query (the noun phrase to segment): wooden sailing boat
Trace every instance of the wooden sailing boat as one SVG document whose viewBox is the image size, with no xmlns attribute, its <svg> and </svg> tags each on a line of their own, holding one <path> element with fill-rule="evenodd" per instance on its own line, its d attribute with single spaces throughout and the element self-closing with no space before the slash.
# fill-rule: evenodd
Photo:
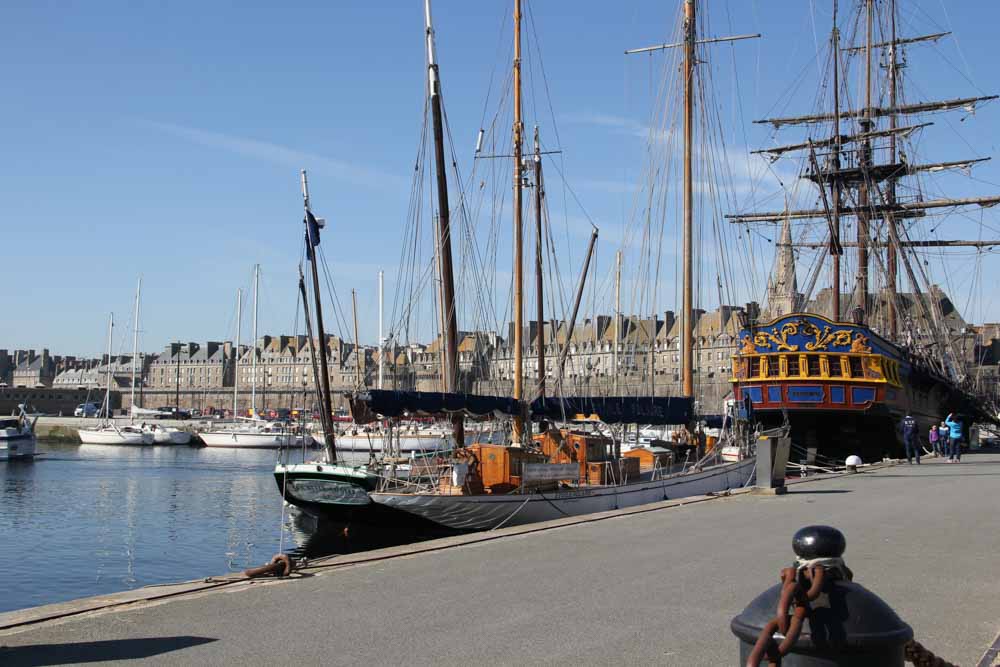
<svg viewBox="0 0 1000 667">
<path fill-rule="evenodd" d="M 666 499 L 723 490 L 747 483 L 756 463 L 752 457 L 729 464 L 696 466 L 690 470 L 678 464 L 641 469 L 639 456 L 620 456 L 619 443 L 592 430 L 576 427 L 553 428 L 547 425 L 589 415 L 607 424 L 673 424 L 690 422 L 692 402 L 692 317 L 691 232 L 692 210 L 691 136 L 696 35 L 694 0 L 685 1 L 686 142 L 685 147 L 685 377 L 683 398 L 627 397 L 552 397 L 546 395 L 544 345 L 538 345 L 539 381 L 535 400 L 526 400 L 523 375 L 523 191 L 525 181 L 521 100 L 521 1 L 514 0 L 513 115 L 513 225 L 514 229 L 513 306 L 513 394 L 510 398 L 460 395 L 447 391 L 439 395 L 374 391 L 353 397 L 352 410 L 356 416 L 373 413 L 388 417 L 413 412 L 480 415 L 500 412 L 511 416 L 513 423 L 511 443 L 502 445 L 476 443 L 458 450 L 452 458 L 418 475 L 413 469 L 406 480 L 387 479 L 370 496 L 378 505 L 403 511 L 454 530 L 481 530 L 645 504 Z M 536 137 L 534 158 L 536 229 L 536 284 L 540 325 L 543 320 L 540 239 L 542 182 L 540 147 Z M 433 37 L 427 0 L 429 53 L 433 53 Z M 540 426 L 541 433 L 531 436 L 532 421 Z M 446 366 L 445 377 L 453 376 L 454 366 Z M 452 306 L 445 293 L 445 313 Z M 442 211 L 447 210 L 447 200 L 441 202 Z"/>
<path fill-rule="evenodd" d="M 840 456 L 855 453 L 868 460 L 900 454 L 899 423 L 908 412 L 917 419 L 923 432 L 951 412 L 962 413 L 967 422 L 992 419 L 982 402 L 964 386 L 962 362 L 954 349 L 920 262 L 911 255 L 914 248 L 946 245 L 988 246 L 999 241 L 942 241 L 912 238 L 907 222 L 935 210 L 1000 204 L 1000 196 L 928 199 L 901 197 L 896 188 L 903 179 L 920 173 L 970 167 L 983 159 L 922 164 L 909 161 L 900 142 L 927 125 L 900 121 L 916 114 L 973 108 L 998 97 L 994 95 L 908 104 L 903 101 L 900 46 L 936 41 L 946 34 L 897 36 L 897 1 L 880 4 L 887 9 L 880 42 L 876 40 L 876 0 L 859 0 L 858 15 L 863 24 L 864 45 L 841 48 L 835 0 L 831 47 L 833 108 L 829 112 L 757 121 L 778 128 L 801 125 L 821 128 L 818 137 L 754 152 L 777 156 L 804 153 L 804 177 L 817 186 L 822 208 L 749 213 L 728 216 L 733 223 L 782 222 L 776 267 L 783 275 L 772 275 L 772 281 L 786 284 L 786 298 L 768 322 L 748 318 L 732 365 L 735 398 L 751 400 L 756 417 L 764 423 L 780 424 L 788 414 L 794 442 L 817 453 Z M 826 242 L 818 245 L 828 252 L 831 271 L 831 299 L 826 311 L 804 312 L 793 278 L 791 222 L 810 219 L 826 221 Z M 854 97 L 864 103 L 857 109 L 841 109 L 841 58 L 852 54 L 864 57 L 864 89 Z M 841 260 L 846 246 L 857 250 L 857 274 L 849 308 L 841 302 Z M 877 85 L 872 61 L 874 53 L 884 54 L 887 98 L 883 104 L 872 98 Z M 911 285 L 914 316 L 905 320 L 896 277 L 902 267 Z M 884 272 L 885 288 L 881 295 L 871 293 L 872 263 Z M 857 236 L 853 244 L 842 240 L 843 221 L 856 220 Z M 876 155 L 887 155 L 886 162 L 877 162 Z"/>
</svg>

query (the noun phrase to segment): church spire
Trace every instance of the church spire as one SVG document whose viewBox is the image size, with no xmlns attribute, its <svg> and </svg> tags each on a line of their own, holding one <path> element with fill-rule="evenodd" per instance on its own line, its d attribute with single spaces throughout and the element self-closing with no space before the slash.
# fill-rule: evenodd
<svg viewBox="0 0 1000 667">
<path fill-rule="evenodd" d="M 801 307 L 802 295 L 798 293 L 790 218 L 785 217 L 783 224 L 780 238 L 776 246 L 774 265 L 768 283 L 768 290 L 767 309 L 770 316 L 775 317 L 799 310 Z"/>
</svg>

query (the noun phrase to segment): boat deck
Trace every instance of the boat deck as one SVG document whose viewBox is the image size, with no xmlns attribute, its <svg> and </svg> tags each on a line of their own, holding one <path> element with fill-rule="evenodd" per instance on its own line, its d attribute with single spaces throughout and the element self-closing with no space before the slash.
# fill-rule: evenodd
<svg viewBox="0 0 1000 667">
<path fill-rule="evenodd" d="M 899 466 L 793 484 L 786 496 L 737 495 L 729 498 L 670 501 L 656 505 L 417 544 L 321 561 L 303 577 L 267 584 L 221 586 L 219 595 L 203 583 L 146 589 L 148 596 L 183 593 L 161 604 L 140 603 L 99 614 L 74 615 L 17 629 L 10 625 L 116 601 L 114 597 L 0 615 L 0 664 L 50 664 L 48 660 L 122 663 L 147 658 L 146 664 L 481 664 L 602 664 L 737 665 L 737 645 L 728 623 L 756 594 L 777 582 L 778 570 L 791 562 L 791 535 L 802 525 L 827 522 L 843 530 L 847 539 L 845 558 L 857 581 L 878 593 L 914 628 L 916 638 L 939 655 L 959 664 L 976 665 L 1000 630 L 1000 579 L 992 573 L 996 552 L 994 499 L 1000 474 L 1000 452 L 966 454 L 959 466 L 927 458 L 922 466 Z M 122 595 L 124 601 L 143 597 L 139 591 Z"/>
</svg>

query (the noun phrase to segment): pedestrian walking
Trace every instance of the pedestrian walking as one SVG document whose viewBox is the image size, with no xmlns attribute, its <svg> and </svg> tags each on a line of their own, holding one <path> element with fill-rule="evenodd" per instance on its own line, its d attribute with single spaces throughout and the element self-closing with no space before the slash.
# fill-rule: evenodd
<svg viewBox="0 0 1000 667">
<path fill-rule="evenodd" d="M 960 417 L 956 417 L 954 413 L 950 413 L 944 422 L 949 430 L 949 456 L 950 454 L 949 462 L 959 462 L 961 454 L 961 447 L 963 432 L 963 426 Z"/>
<path fill-rule="evenodd" d="M 932 424 L 928 433 L 928 438 L 932 451 L 935 456 L 942 456 L 942 453 L 940 444 L 938 427 L 936 424 Z"/>
<path fill-rule="evenodd" d="M 917 424 L 916 420 L 909 413 L 902 419 L 902 433 L 907 459 L 909 464 L 913 463 L 914 454 L 918 465 L 920 464 L 920 448 L 916 438 Z"/>
</svg>

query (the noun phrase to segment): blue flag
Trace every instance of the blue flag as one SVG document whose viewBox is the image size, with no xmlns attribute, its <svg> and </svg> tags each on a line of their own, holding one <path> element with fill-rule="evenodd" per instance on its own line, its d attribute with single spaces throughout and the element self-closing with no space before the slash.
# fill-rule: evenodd
<svg viewBox="0 0 1000 667">
<path fill-rule="evenodd" d="M 311 261 L 313 258 L 313 247 L 320 245 L 320 229 L 324 226 L 322 222 L 317 220 L 310 211 L 307 211 L 304 222 L 306 226 L 306 250 L 307 258 Z"/>
</svg>

